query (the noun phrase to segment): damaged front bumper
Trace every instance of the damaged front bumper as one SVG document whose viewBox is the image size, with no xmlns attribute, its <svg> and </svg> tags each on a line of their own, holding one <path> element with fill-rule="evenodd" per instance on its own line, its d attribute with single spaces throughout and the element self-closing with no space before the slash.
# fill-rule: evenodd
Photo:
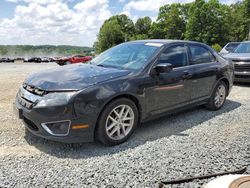
<svg viewBox="0 0 250 188">
<path fill-rule="evenodd" d="M 37 107 L 34 101 L 41 96 L 37 96 L 21 88 L 16 97 L 14 104 L 14 109 L 15 113 L 23 122 L 28 131 L 37 136 L 42 137 L 46 139 L 63 142 L 70 143 L 89 142 L 93 141 L 94 135 L 94 128 L 95 120 L 91 116 L 81 117 L 77 117 L 74 112 L 73 104 L 71 103 L 65 105 L 53 106 L 45 106 Z"/>
</svg>

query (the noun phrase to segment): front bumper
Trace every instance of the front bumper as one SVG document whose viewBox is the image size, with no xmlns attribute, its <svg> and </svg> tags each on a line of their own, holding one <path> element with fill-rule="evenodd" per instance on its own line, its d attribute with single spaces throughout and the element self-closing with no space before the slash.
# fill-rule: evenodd
<svg viewBox="0 0 250 188">
<path fill-rule="evenodd" d="M 239 72 L 235 71 L 235 77 L 234 82 L 243 82 L 250 83 L 250 72 Z"/>
<path fill-rule="evenodd" d="M 23 122 L 27 130 L 36 136 L 51 140 L 68 143 L 92 142 L 94 139 L 94 130 L 95 120 L 92 116 L 78 118 L 74 115 L 73 110 L 73 105 L 60 106 L 54 107 L 50 107 L 36 108 L 28 109 L 19 103 L 18 98 L 20 96 L 17 96 L 14 105 L 14 109 L 17 115 Z M 70 121 L 69 130 L 67 134 L 63 136 L 56 136 L 51 134 L 46 130 L 42 124 L 47 122 L 51 122 L 66 121 Z M 81 124 L 89 125 L 89 128 L 79 129 L 72 129 L 72 126 L 77 125 L 83 125 Z"/>
</svg>

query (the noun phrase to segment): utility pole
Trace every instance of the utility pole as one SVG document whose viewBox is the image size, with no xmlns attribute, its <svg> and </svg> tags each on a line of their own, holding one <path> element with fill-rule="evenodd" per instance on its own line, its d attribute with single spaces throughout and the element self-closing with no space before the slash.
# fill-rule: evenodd
<svg viewBox="0 0 250 188">
<path fill-rule="evenodd" d="M 249 27 L 249 32 L 248 39 L 250 42 L 250 29 Z"/>
</svg>

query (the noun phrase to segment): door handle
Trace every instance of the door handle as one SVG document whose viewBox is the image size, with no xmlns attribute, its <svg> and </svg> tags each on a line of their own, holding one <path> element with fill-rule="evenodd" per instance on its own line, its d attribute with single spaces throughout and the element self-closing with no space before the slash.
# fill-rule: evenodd
<svg viewBox="0 0 250 188">
<path fill-rule="evenodd" d="M 183 75 L 182 76 L 183 79 L 188 79 L 192 77 L 192 74 L 189 72 L 185 71 Z"/>
</svg>

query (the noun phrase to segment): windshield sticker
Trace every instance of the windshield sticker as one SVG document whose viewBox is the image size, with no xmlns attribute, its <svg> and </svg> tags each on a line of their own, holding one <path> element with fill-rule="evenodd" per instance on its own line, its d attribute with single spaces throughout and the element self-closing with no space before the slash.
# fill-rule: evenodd
<svg viewBox="0 0 250 188">
<path fill-rule="evenodd" d="M 151 46 L 160 47 L 164 44 L 160 43 L 147 43 L 144 45 Z"/>
</svg>

